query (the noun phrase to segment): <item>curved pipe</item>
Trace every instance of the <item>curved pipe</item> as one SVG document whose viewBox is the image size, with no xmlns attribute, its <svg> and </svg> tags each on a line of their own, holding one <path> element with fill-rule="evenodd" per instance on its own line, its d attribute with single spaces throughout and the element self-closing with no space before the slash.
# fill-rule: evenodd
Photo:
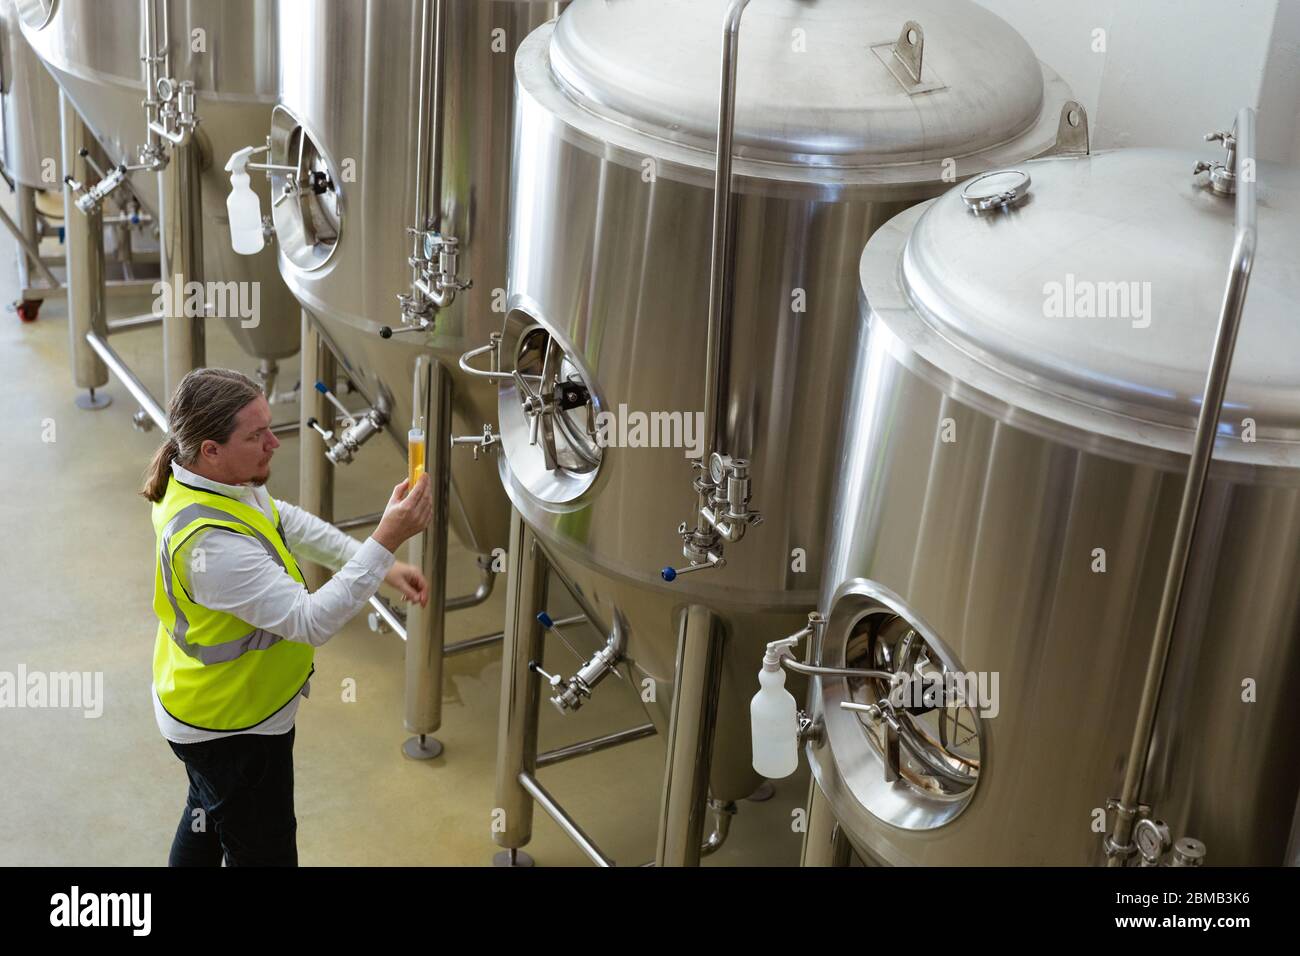
<svg viewBox="0 0 1300 956">
<path fill-rule="evenodd" d="M 728 837 L 731 821 L 737 812 L 735 803 L 719 801 L 711 798 L 708 803 L 714 819 L 713 828 L 709 835 L 701 845 L 700 856 L 704 857 L 712 854 L 722 847 Z"/>
<path fill-rule="evenodd" d="M 148 125 L 149 129 L 169 142 L 176 146 L 184 146 L 188 144 L 192 137 L 192 127 L 186 126 L 181 128 L 180 132 L 176 133 L 171 132 L 159 124 L 151 121 Z"/>
<path fill-rule="evenodd" d="M 490 564 L 485 565 L 484 560 L 479 558 L 480 578 L 478 586 L 472 593 L 447 599 L 445 603 L 445 611 L 450 611 L 470 608 L 484 603 L 492 595 L 496 576 L 490 569 Z"/>
<path fill-rule="evenodd" d="M 805 664 L 797 661 L 790 657 L 782 656 L 781 663 L 786 669 L 805 675 L 823 677 L 853 677 L 881 679 L 892 682 L 897 676 L 895 672 L 880 670 L 847 668 Z"/>
</svg>

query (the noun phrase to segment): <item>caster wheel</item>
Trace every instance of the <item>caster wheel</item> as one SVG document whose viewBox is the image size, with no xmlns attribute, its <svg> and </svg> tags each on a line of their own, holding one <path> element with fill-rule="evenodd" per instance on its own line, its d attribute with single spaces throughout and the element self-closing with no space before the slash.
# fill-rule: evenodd
<svg viewBox="0 0 1300 956">
<path fill-rule="evenodd" d="M 26 323 L 36 322 L 38 316 L 39 310 L 43 300 L 38 299 L 34 300 L 23 300 L 15 305 L 15 310 L 21 320 Z"/>
</svg>

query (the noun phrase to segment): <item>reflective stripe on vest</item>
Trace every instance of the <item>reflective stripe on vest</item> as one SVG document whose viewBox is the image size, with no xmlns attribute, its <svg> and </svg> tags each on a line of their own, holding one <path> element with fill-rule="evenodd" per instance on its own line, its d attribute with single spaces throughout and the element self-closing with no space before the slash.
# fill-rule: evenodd
<svg viewBox="0 0 1300 956">
<path fill-rule="evenodd" d="M 166 594 L 175 615 L 175 625 L 167 630 L 173 641 L 187 656 L 197 659 L 206 665 L 232 661 L 249 651 L 264 649 L 282 640 L 281 636 L 256 628 L 244 636 L 217 645 L 192 645 L 185 640 L 189 627 L 189 621 L 176 600 L 173 589 L 171 540 L 176 530 L 189 524 L 197 518 L 207 517 L 240 523 L 255 537 L 277 564 L 286 571 L 285 563 L 272 543 L 256 529 L 238 517 L 208 506 L 193 504 L 182 508 L 164 529 L 160 546 L 160 561 Z M 205 528 L 223 528 L 223 525 L 205 525 L 195 531 Z"/>
</svg>

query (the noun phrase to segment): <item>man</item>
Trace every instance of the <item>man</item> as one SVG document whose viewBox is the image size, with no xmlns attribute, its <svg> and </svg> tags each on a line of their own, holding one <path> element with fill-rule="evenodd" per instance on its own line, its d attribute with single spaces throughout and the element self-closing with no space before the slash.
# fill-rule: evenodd
<svg viewBox="0 0 1300 956">
<path fill-rule="evenodd" d="M 297 865 L 292 754 L 298 699 L 308 696 L 314 650 L 341 630 L 385 581 L 424 607 L 430 588 L 416 567 L 394 560 L 399 545 L 428 527 L 433 506 L 428 477 L 423 475 L 408 495 L 407 480 L 395 487 L 377 529 L 361 544 L 322 520 L 266 493 L 271 459 L 279 443 L 271 431 L 271 409 L 257 384 L 237 371 L 201 368 L 186 375 L 178 385 L 169 407 L 170 437 L 153 457 L 141 494 L 153 503 L 153 522 L 158 536 L 154 604 L 159 620 L 153 663 L 154 708 L 159 728 L 186 768 L 189 786 L 185 809 L 172 842 L 169 866 L 231 865 Z M 326 565 L 338 572 L 314 594 L 307 591 L 297 556 Z"/>
</svg>

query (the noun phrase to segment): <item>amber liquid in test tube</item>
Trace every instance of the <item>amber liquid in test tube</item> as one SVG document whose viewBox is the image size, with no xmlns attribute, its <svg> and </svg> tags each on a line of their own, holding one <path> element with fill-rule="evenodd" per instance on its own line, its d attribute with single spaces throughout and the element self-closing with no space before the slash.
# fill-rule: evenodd
<svg viewBox="0 0 1300 956">
<path fill-rule="evenodd" d="M 408 431 L 408 472 L 409 484 L 408 489 L 413 489 L 425 469 L 426 438 L 423 429 L 413 428 Z"/>
</svg>

